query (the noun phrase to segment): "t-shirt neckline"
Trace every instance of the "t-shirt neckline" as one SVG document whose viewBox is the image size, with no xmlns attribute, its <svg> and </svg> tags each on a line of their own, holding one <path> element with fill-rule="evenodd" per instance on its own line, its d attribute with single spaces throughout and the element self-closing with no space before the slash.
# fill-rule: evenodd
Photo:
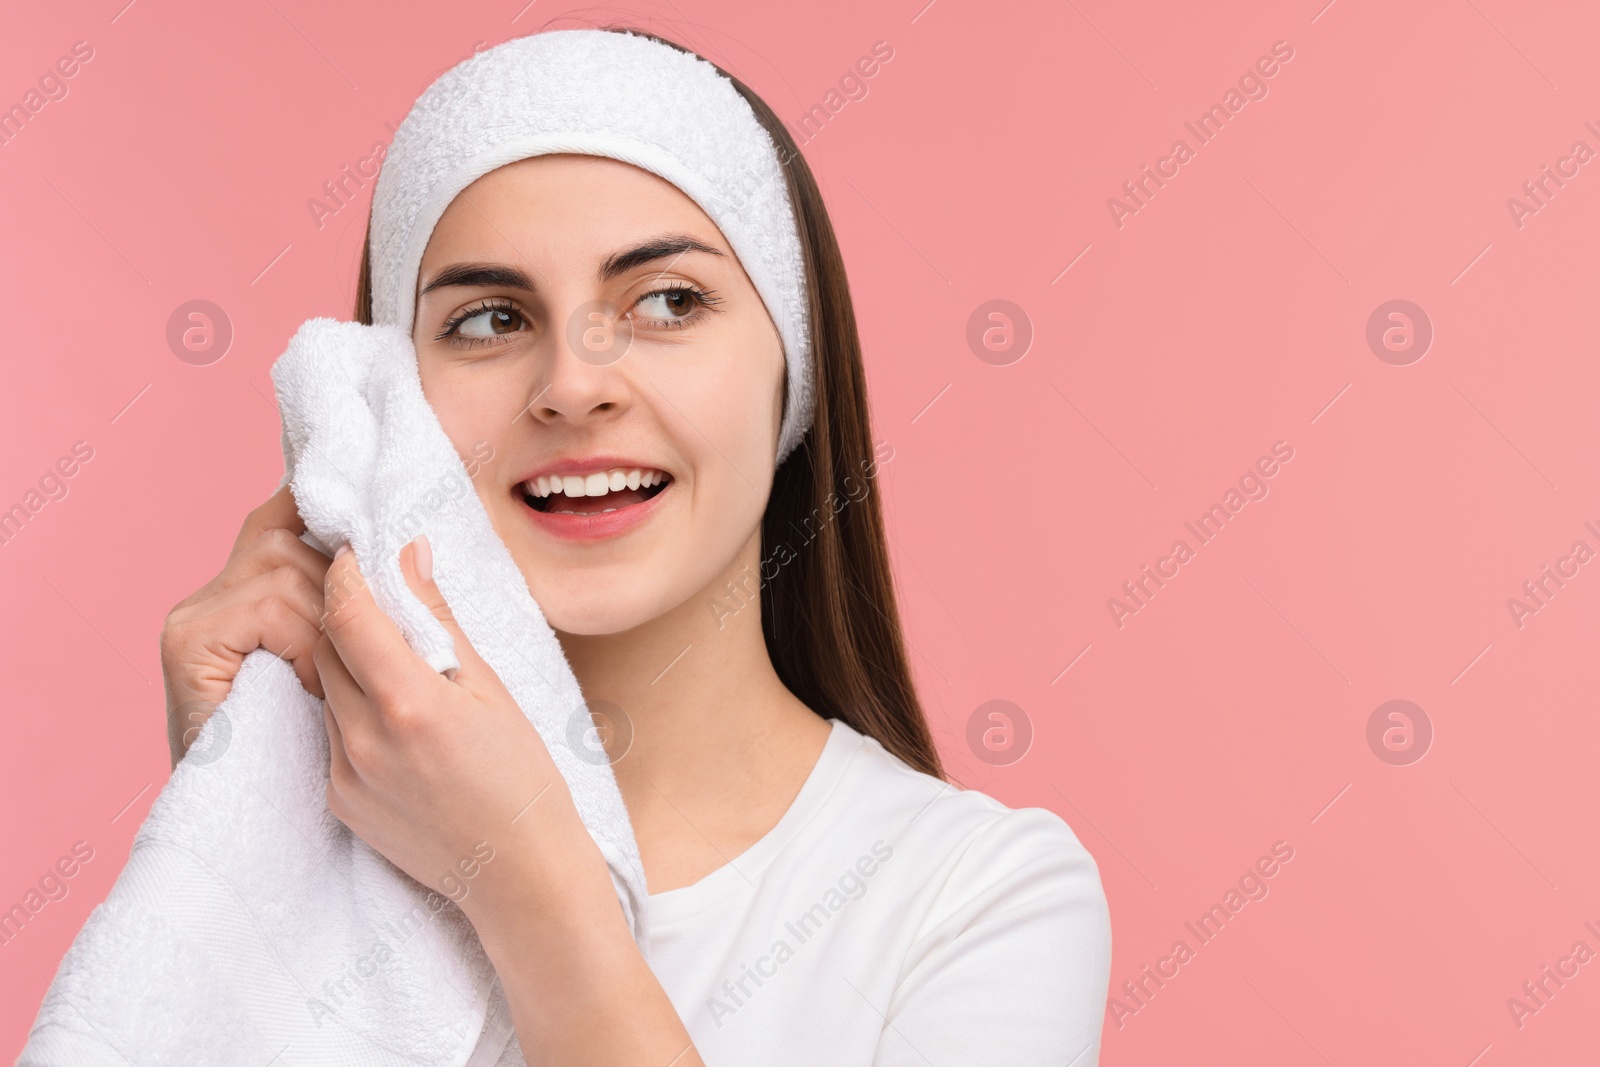
<svg viewBox="0 0 1600 1067">
<path fill-rule="evenodd" d="M 832 719 L 829 735 L 817 760 L 789 807 L 770 830 L 736 857 L 689 885 L 648 895 L 650 927 L 655 930 L 690 917 L 719 904 L 742 889 L 750 890 L 768 866 L 820 809 L 839 781 L 852 755 L 858 751 L 865 737 L 840 719 Z"/>
</svg>

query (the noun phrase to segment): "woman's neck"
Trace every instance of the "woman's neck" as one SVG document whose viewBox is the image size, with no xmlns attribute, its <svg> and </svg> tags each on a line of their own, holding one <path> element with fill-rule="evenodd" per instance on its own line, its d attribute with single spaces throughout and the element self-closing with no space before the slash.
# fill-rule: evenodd
<svg viewBox="0 0 1600 1067">
<path fill-rule="evenodd" d="M 723 574 L 676 608 L 632 630 L 610 635 L 559 635 L 590 707 L 617 719 L 605 739 L 618 784 L 643 846 L 653 824 L 685 820 L 721 852 L 737 853 L 740 836 L 764 833 L 785 808 L 817 759 L 829 731 L 828 724 L 791 693 L 777 676 L 763 638 L 758 583 L 759 537 L 754 537 Z"/>
</svg>

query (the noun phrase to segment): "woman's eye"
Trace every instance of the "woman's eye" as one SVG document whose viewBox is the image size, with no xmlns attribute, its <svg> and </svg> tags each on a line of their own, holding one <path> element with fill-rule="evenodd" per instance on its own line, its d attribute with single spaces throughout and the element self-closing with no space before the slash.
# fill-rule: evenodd
<svg viewBox="0 0 1600 1067">
<path fill-rule="evenodd" d="M 635 306 L 641 317 L 671 326 L 681 324 L 694 318 L 700 309 L 714 302 L 705 293 L 689 288 L 675 287 L 655 291 L 644 295 Z"/>
<path fill-rule="evenodd" d="M 483 309 L 461 320 L 456 331 L 460 336 L 470 338 L 486 338 L 517 331 L 523 321 L 522 314 L 514 309 L 496 307 Z"/>
</svg>

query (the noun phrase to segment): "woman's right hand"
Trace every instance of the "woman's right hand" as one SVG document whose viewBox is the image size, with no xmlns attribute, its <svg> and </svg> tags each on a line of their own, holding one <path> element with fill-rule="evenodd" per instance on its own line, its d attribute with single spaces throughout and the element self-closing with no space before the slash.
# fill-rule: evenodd
<svg viewBox="0 0 1600 1067">
<path fill-rule="evenodd" d="M 245 657 L 260 646 L 290 662 L 304 688 L 320 699 L 325 695 L 312 657 L 322 629 L 325 575 L 331 560 L 298 538 L 305 528 L 287 484 L 248 516 L 220 574 L 168 612 L 159 643 L 166 694 L 169 743 L 173 767 L 184 755 L 215 707 L 224 700 Z"/>
</svg>

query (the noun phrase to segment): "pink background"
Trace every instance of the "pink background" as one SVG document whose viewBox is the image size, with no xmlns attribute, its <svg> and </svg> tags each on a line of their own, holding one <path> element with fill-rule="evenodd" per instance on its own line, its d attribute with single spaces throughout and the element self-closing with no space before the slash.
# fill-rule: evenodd
<svg viewBox="0 0 1600 1067">
<path fill-rule="evenodd" d="M 793 123 L 882 39 L 895 54 L 806 146 L 845 249 L 869 362 L 877 434 L 896 450 L 881 476 L 921 690 L 948 763 L 967 785 L 1063 815 L 1098 859 L 1114 922 L 1113 994 L 1185 938 L 1197 952 L 1151 999 L 1106 1027 L 1102 1063 L 1552 1064 L 1592 1057 L 1600 1009 L 1600 962 L 1590 962 L 1519 1028 L 1506 1001 L 1600 925 L 1595 703 L 1600 562 L 1590 562 L 1519 628 L 1506 602 L 1580 540 L 1600 551 L 1600 440 L 1594 331 L 1600 162 L 1590 162 L 1520 228 L 1506 202 L 1600 125 L 1599 12 L 1590 5 L 1465 2 L 979 5 L 951 0 L 770 6 L 706 0 L 584 8 L 476 3 L 396 18 L 393 4 L 135 2 L 27 6 L 0 39 L 0 106 L 22 97 L 80 39 L 95 55 L 0 153 L 8 349 L 0 407 L 0 507 L 10 507 L 80 439 L 95 455 L 0 553 L 8 732 L 0 749 L 0 908 L 12 905 L 79 839 L 96 855 L 1 953 L 0 1050 L 18 1050 L 60 957 L 115 875 L 168 770 L 157 640 L 164 613 L 218 570 L 245 512 L 273 490 L 282 467 L 267 368 L 304 318 L 349 315 L 371 186 L 318 228 L 306 203 L 389 134 L 431 77 L 483 44 L 597 17 L 673 35 L 738 72 Z M 1278 440 L 1295 453 L 1226 527 L 1119 629 L 1106 603 L 1170 545 Z M 1106 202 L 1159 157 L 1278 40 L 1294 58 L 1119 229 Z M 169 315 L 193 298 L 220 304 L 236 332 L 226 357 L 205 367 L 179 361 L 165 340 Z M 964 339 L 973 310 L 995 298 L 1021 306 L 1035 333 L 1025 357 L 1002 367 L 979 360 Z M 1420 361 L 1391 366 L 1366 345 L 1367 318 L 1392 298 L 1420 304 L 1436 334 Z M 1389 699 L 1415 701 L 1435 731 L 1421 761 L 1391 766 L 1368 748 L 1367 719 Z M 974 708 L 1012 700 L 1033 725 L 1032 749 L 1004 767 L 978 760 L 965 739 Z M 1280 840 L 1295 854 L 1209 945 L 1185 930 Z"/>
</svg>

